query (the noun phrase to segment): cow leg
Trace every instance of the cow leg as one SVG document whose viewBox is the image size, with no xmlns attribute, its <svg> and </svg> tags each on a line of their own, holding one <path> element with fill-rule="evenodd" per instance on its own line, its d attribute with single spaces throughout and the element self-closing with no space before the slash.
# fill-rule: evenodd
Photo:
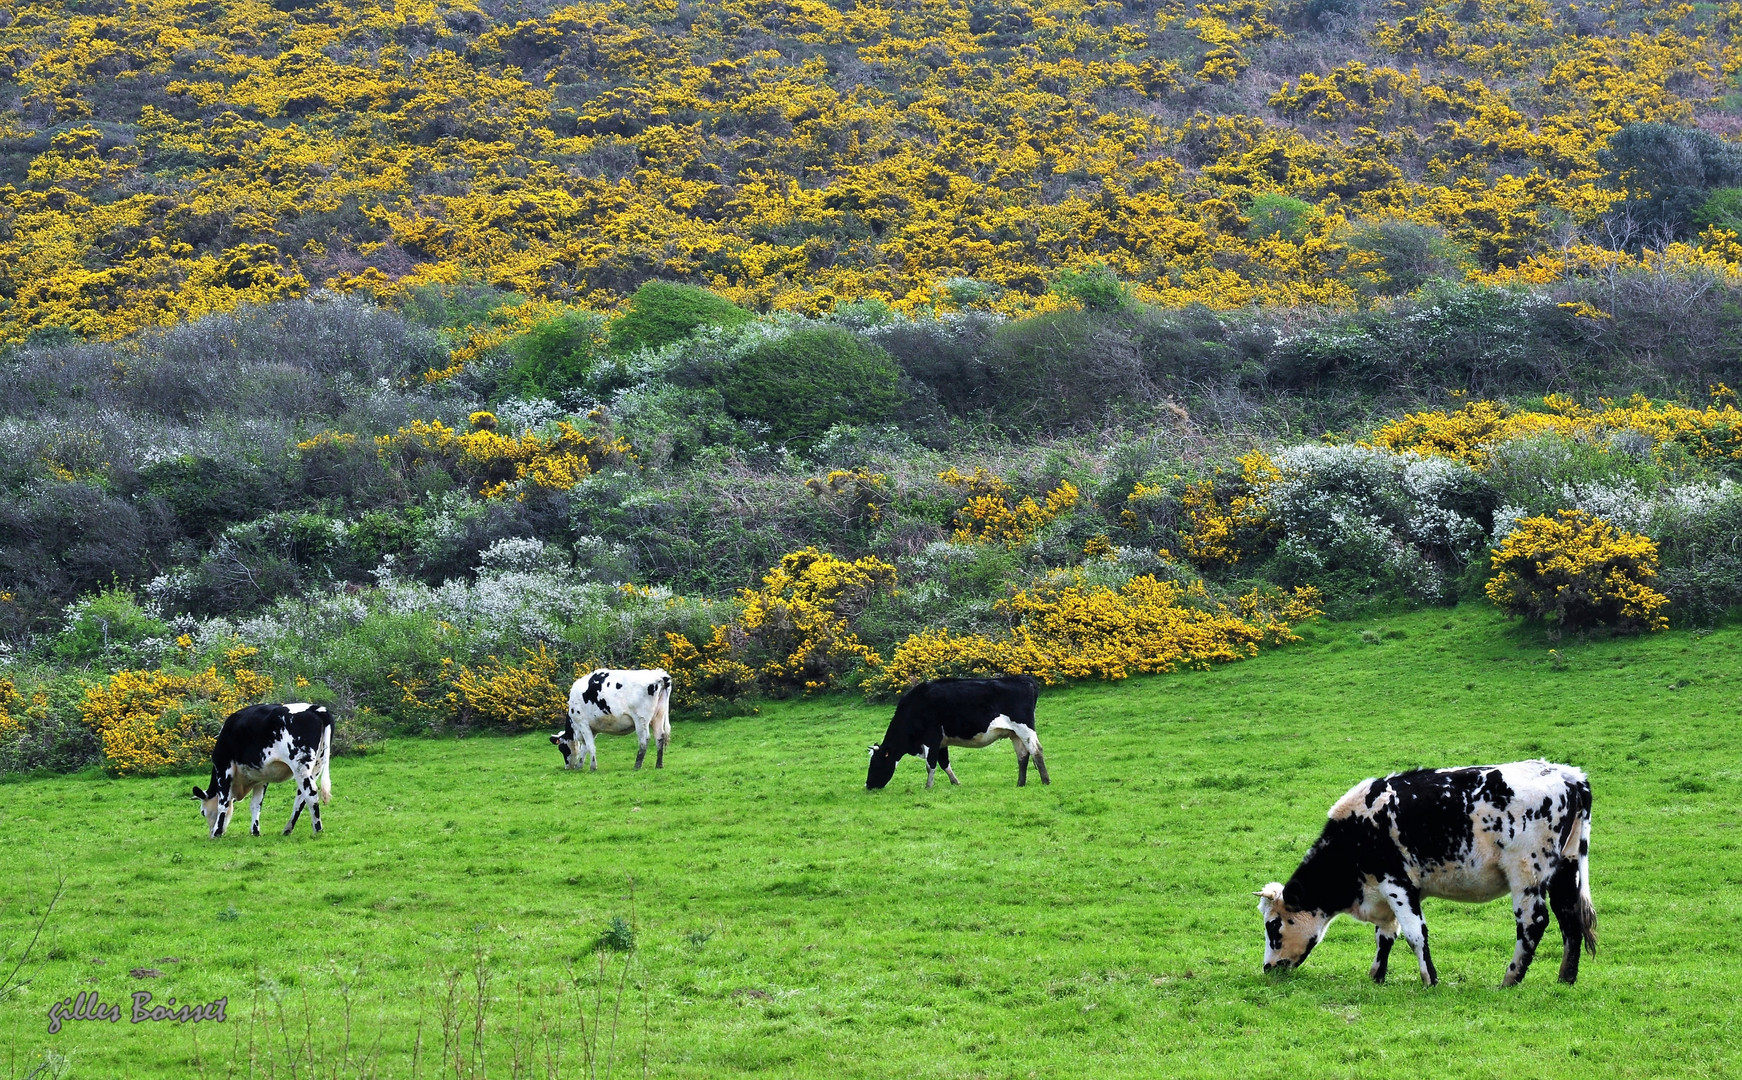
<svg viewBox="0 0 1742 1080">
<path fill-rule="evenodd" d="M 1539 884 L 1514 891 L 1513 906 L 1517 927 L 1517 942 L 1514 956 L 1507 968 L 1502 987 L 1511 987 L 1521 982 L 1528 971 L 1536 950 L 1549 922 L 1549 909 L 1543 898 L 1543 886 Z"/>
<path fill-rule="evenodd" d="M 650 737 L 649 724 L 646 719 L 636 718 L 636 733 L 638 749 L 634 767 L 637 770 L 641 769 L 647 752 Z"/>
<path fill-rule="evenodd" d="M 925 787 L 928 791 L 933 789 L 935 778 L 935 773 L 938 766 L 938 756 L 937 751 L 929 747 L 921 747 L 927 767 L 927 778 Z"/>
<path fill-rule="evenodd" d="M 227 822 L 233 808 L 233 803 L 226 801 L 220 801 L 219 812 L 211 830 L 211 838 L 221 838 L 225 833 Z"/>
<path fill-rule="evenodd" d="M 1396 924 L 1388 927 L 1384 925 L 1375 925 L 1376 955 L 1369 972 L 1371 980 L 1382 985 L 1387 973 L 1389 955 L 1397 936 Z"/>
<path fill-rule="evenodd" d="M 656 769 L 662 769 L 664 754 L 669 741 L 669 732 L 662 731 L 657 738 L 656 743 Z"/>
<path fill-rule="evenodd" d="M 260 829 L 259 824 L 264 796 L 268 786 L 262 783 L 255 791 L 251 803 L 251 835 L 260 836 Z"/>
<path fill-rule="evenodd" d="M 582 746 L 580 755 L 581 761 L 577 765 L 590 762 L 590 771 L 597 771 L 596 744 L 595 736 L 589 723 L 581 723 L 578 732 L 582 741 Z"/>
<path fill-rule="evenodd" d="M 300 817 L 304 804 L 304 798 L 299 784 L 297 793 L 293 803 L 293 814 L 284 829 L 282 835 L 291 835 Z"/>
<path fill-rule="evenodd" d="M 319 801 L 318 798 L 312 798 L 310 802 L 310 809 L 312 817 L 313 832 L 316 836 L 320 835 L 323 830 Z"/>
<path fill-rule="evenodd" d="M 939 766 L 943 769 L 952 785 L 959 785 L 960 781 L 954 772 L 950 760 L 949 749 L 947 745 L 939 747 L 937 758 Z"/>
<path fill-rule="evenodd" d="M 1050 778 L 1044 761 L 1044 757 L 1040 750 L 1037 742 L 1033 758 L 1043 785 L 1050 785 Z"/>
<path fill-rule="evenodd" d="M 1584 930 L 1581 913 L 1577 862 L 1563 858 L 1549 884 L 1549 902 L 1563 937 L 1563 957 L 1559 973 L 1559 981 L 1571 985 L 1577 980 L 1580 958 L 1580 945 Z"/>
<path fill-rule="evenodd" d="M 1428 940 L 1428 932 L 1421 911 L 1419 894 L 1413 889 L 1392 885 L 1385 888 L 1385 894 L 1392 908 L 1399 934 L 1410 946 L 1418 961 L 1418 969 L 1424 984 L 1430 986 L 1437 985 L 1437 972 L 1431 959 Z"/>
</svg>

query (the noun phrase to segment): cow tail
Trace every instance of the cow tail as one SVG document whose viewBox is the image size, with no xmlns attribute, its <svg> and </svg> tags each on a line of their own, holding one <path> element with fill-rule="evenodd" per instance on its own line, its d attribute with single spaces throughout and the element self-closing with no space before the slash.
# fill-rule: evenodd
<svg viewBox="0 0 1742 1080">
<path fill-rule="evenodd" d="M 323 729 L 318 752 L 320 760 L 319 788 L 318 792 L 320 804 L 329 803 L 331 798 L 330 762 L 333 725 L 330 719 Z"/>
<path fill-rule="evenodd" d="M 1568 831 L 1568 839 L 1562 853 L 1563 859 L 1576 860 L 1578 884 L 1578 914 L 1583 941 L 1588 952 L 1594 956 L 1597 948 L 1597 918 L 1590 890 L 1589 855 L 1591 827 L 1591 802 L 1588 785 L 1581 785 L 1585 787 L 1583 803 L 1576 813 L 1575 827 Z"/>
</svg>

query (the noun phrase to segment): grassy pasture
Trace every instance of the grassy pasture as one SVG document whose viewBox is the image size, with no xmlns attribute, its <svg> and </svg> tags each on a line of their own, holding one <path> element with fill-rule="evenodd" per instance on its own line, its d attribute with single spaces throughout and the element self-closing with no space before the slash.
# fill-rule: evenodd
<svg viewBox="0 0 1742 1080">
<path fill-rule="evenodd" d="M 618 1022 L 615 1075 L 880 1077 L 1275 1076 L 1721 1076 L 1742 1072 L 1736 997 L 1742 854 L 1742 629 L 1563 644 L 1558 668 L 1541 638 L 1474 606 L 1315 628 L 1305 644 L 1213 671 L 1046 692 L 1039 715 L 1054 785 L 1017 790 L 1008 747 L 955 755 L 963 787 L 923 790 L 923 767 L 909 758 L 885 792 L 864 793 L 865 746 L 880 736 L 889 712 L 846 697 L 771 705 L 758 716 L 677 727 L 666 771 L 631 773 L 632 741 L 603 741 L 599 774 L 564 773 L 545 736 L 392 742 L 374 756 L 336 761 L 326 836 L 280 838 L 289 792 L 273 790 L 260 836 L 204 840 L 186 778 L 121 781 L 83 775 L 0 784 L 0 941 L 25 937 L 57 869 L 69 883 L 26 973 L 35 982 L 0 1009 L 0 1069 L 23 1076 L 53 1050 L 81 1077 L 413 1075 L 456 1075 L 441 1046 L 458 1031 L 462 1075 L 477 1075 L 478 979 L 485 976 L 482 1060 L 491 1076 L 549 1076 L 558 1048 L 562 1076 L 588 1076 L 581 1049 L 594 1022 L 595 943 L 614 915 L 633 920 L 639 936 Z M 1395 952 L 1388 986 L 1369 985 L 1370 930 L 1340 921 L 1301 972 L 1273 980 L 1258 971 L 1262 934 L 1250 891 L 1291 871 L 1335 798 L 1361 777 L 1409 766 L 1488 762 L 1540 755 L 1585 766 L 1594 781 L 1593 871 L 1601 950 L 1572 989 L 1555 984 L 1556 930 L 1522 988 L 1496 988 L 1515 936 L 1507 907 L 1428 903 L 1440 988 L 1422 989 L 1406 951 Z M 194 1004 L 229 995 L 225 1025 L 71 1023 L 47 1035 L 48 1004 L 87 988 L 121 1004 L 135 988 Z M 609 954 L 602 1000 L 605 1049 L 623 954 Z M 579 972 L 583 1004 L 552 998 Z M 346 997 L 351 1001 L 350 1065 L 343 1052 Z"/>
</svg>

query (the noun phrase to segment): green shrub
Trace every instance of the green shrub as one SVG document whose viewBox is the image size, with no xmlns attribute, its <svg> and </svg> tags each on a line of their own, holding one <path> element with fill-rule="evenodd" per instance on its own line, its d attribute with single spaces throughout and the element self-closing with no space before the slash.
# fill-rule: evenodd
<svg viewBox="0 0 1742 1080">
<path fill-rule="evenodd" d="M 1369 296 L 1410 294 L 1435 279 L 1462 280 L 1470 263 L 1469 251 L 1447 237 L 1440 227 L 1399 218 L 1382 218 L 1354 225 L 1348 232 L 1345 242 L 1349 252 L 1344 271 L 1345 278 L 1352 287 Z"/>
<path fill-rule="evenodd" d="M 727 408 L 734 416 L 766 425 L 772 441 L 807 450 L 836 423 L 877 424 L 889 420 L 901 402 L 900 373 L 892 358 L 881 348 L 864 342 L 843 328 L 827 326 L 797 330 L 761 341 L 731 362 L 720 389 Z"/>
<path fill-rule="evenodd" d="M 1742 183 L 1742 148 L 1702 129 L 1658 122 L 1629 123 L 1609 138 L 1607 146 L 1597 152 L 1598 163 L 1606 170 L 1605 185 L 1624 193 L 1624 200 L 1615 210 L 1632 230 L 1631 245 L 1655 244 L 1660 233 L 1683 236 L 1694 223 L 1696 210 L 1703 210 L 1710 190 Z"/>
<path fill-rule="evenodd" d="M 131 589 L 111 587 L 86 598 L 68 607 L 66 627 L 49 648 L 55 659 L 70 663 L 87 663 L 97 659 L 109 650 L 133 645 L 149 637 L 167 637 L 170 627 L 146 612 Z"/>
<path fill-rule="evenodd" d="M 706 326 L 737 327 L 753 319 L 752 313 L 705 289 L 671 282 L 653 280 L 645 283 L 631 296 L 623 311 L 609 326 L 608 343 L 612 352 L 621 353 L 644 347 L 655 348 L 684 339 L 698 329 Z"/>
<path fill-rule="evenodd" d="M 591 312 L 573 311 L 538 323 L 506 346 L 512 365 L 502 382 L 504 388 L 525 396 L 554 398 L 564 392 L 587 385 L 606 343 L 603 317 Z"/>
<path fill-rule="evenodd" d="M 1693 224 L 1700 229 L 1713 228 L 1724 229 L 1742 235 L 1742 187 L 1728 187 L 1713 191 L 1693 214 Z"/>
<path fill-rule="evenodd" d="M 240 461 L 193 455 L 184 455 L 148 464 L 138 474 L 149 493 L 161 498 L 173 509 L 183 530 L 191 535 L 215 536 L 231 523 L 250 519 L 274 502 L 279 479 Z"/>
<path fill-rule="evenodd" d="M 1319 215 L 1317 208 L 1307 201 L 1282 194 L 1266 193 L 1255 196 L 1245 214 L 1249 221 L 1248 236 L 1259 239 L 1274 236 L 1289 240 L 1299 240 Z"/>
<path fill-rule="evenodd" d="M 1128 287 L 1120 280 L 1112 269 L 1103 263 L 1095 262 L 1078 269 L 1065 269 L 1058 274 L 1052 287 L 1054 293 L 1079 305 L 1087 311 L 1115 311 L 1133 306 L 1134 300 Z"/>
</svg>

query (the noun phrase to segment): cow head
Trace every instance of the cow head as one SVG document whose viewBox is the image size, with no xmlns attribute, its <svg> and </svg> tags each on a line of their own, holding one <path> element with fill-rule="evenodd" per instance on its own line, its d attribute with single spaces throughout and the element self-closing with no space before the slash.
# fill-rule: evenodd
<svg viewBox="0 0 1742 1080">
<path fill-rule="evenodd" d="M 1282 883 L 1272 882 L 1255 894 L 1259 897 L 1258 907 L 1264 919 L 1266 937 L 1263 966 L 1264 971 L 1284 971 L 1301 966 L 1316 944 L 1321 940 L 1332 915 L 1323 912 L 1290 910 L 1285 899 Z"/>
<path fill-rule="evenodd" d="M 557 747 L 561 753 L 564 761 L 565 768 L 577 767 L 577 752 L 571 725 L 566 724 L 561 732 L 549 736 L 551 743 Z"/>
<path fill-rule="evenodd" d="M 224 798 L 220 783 L 214 779 L 208 792 L 195 785 L 192 789 L 192 795 L 198 801 L 200 810 L 207 823 L 209 834 L 212 838 L 218 838 L 223 835 L 228 823 L 229 809 L 228 800 Z"/>
<path fill-rule="evenodd" d="M 880 742 L 869 747 L 870 760 L 866 784 L 867 790 L 879 790 L 885 787 L 894 774 L 900 755 Z"/>
</svg>

